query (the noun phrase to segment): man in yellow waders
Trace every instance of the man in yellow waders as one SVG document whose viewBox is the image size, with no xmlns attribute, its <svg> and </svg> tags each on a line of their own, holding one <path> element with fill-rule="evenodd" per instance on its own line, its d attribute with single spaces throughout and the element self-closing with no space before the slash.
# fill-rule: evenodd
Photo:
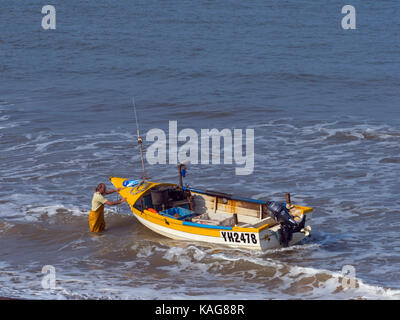
<svg viewBox="0 0 400 320">
<path fill-rule="evenodd" d="M 106 187 L 104 183 L 100 183 L 96 188 L 92 200 L 92 205 L 91 210 L 89 214 L 89 226 L 91 232 L 100 232 L 105 230 L 104 211 L 104 205 L 106 204 L 110 206 L 120 204 L 126 201 L 126 199 L 122 199 L 118 201 L 109 201 L 103 196 L 106 194 L 110 194 L 121 190 L 121 188 L 114 190 L 106 190 Z"/>
</svg>

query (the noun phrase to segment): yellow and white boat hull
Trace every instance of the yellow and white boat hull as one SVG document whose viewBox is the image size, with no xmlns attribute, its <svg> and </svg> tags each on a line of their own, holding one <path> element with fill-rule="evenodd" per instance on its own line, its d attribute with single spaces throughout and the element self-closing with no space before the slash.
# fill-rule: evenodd
<svg viewBox="0 0 400 320">
<path fill-rule="evenodd" d="M 163 210 L 154 210 L 157 196 L 164 193 L 168 194 L 169 190 L 182 190 L 176 184 L 160 183 L 111 177 L 111 181 L 116 188 L 121 188 L 120 195 L 126 199 L 133 213 L 142 224 L 158 234 L 177 240 L 196 241 L 255 250 L 264 250 L 282 247 L 279 236 L 279 230 L 281 226 L 263 212 L 264 201 L 238 197 L 216 192 L 185 188 L 186 194 L 190 194 L 188 200 L 173 201 L 165 198 L 164 202 L 171 209 Z M 297 206 L 292 206 L 299 216 L 307 215 L 307 225 L 309 229 L 313 208 Z M 306 237 L 307 232 L 294 232 L 288 245 L 293 245 Z M 169 212 L 178 208 L 180 213 L 193 213 L 187 218 L 178 215 L 171 216 Z M 183 202 L 189 209 L 181 208 Z"/>
</svg>

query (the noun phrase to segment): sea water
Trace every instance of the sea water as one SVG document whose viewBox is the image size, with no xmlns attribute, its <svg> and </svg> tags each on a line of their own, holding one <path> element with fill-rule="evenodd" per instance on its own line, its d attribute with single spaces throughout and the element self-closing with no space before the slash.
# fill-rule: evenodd
<svg viewBox="0 0 400 320">
<path fill-rule="evenodd" d="M 337 1 L 218 1 L 55 1 L 56 30 L 44 30 L 41 26 L 43 1 L 1 1 L 0 17 L 0 295 L 18 298 L 60 299 L 220 299 L 295 299 L 400 299 L 400 202 L 399 13 L 397 1 L 350 1 L 356 10 L 356 29 L 344 30 L 341 26 L 343 2 Z M 106 209 L 107 232 L 97 235 L 88 232 L 88 214 L 94 188 L 102 181 L 112 188 L 107 178 L 114 175 L 139 180 L 142 174 L 132 102 L 135 96 L 140 128 L 146 149 L 146 133 L 153 128 L 168 130 L 169 121 L 177 121 L 179 128 L 190 128 L 199 133 L 204 129 L 254 129 L 254 171 L 247 175 L 235 175 L 235 163 L 189 165 L 184 182 L 192 186 L 266 200 L 284 201 L 286 191 L 291 193 L 293 202 L 314 208 L 311 237 L 292 247 L 264 252 L 255 252 L 171 240 L 152 232 L 137 221 L 126 204 Z M 150 164 L 145 160 L 147 174 L 151 180 L 178 183 L 177 164 Z M 55 286 L 44 286 L 47 270 L 54 270 Z M 343 278 L 350 269 L 350 279 Z"/>
</svg>

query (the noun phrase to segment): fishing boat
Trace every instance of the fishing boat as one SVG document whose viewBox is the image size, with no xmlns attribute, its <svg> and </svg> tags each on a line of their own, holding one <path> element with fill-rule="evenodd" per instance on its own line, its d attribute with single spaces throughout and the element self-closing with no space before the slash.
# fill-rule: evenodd
<svg viewBox="0 0 400 320">
<path fill-rule="evenodd" d="M 178 164 L 179 178 L 179 184 L 155 182 L 146 179 L 142 144 L 136 111 L 136 106 L 133 98 L 133 104 L 137 130 L 137 140 L 139 144 L 143 174 L 141 180 L 116 177 L 110 177 L 111 183 L 119 190 L 119 194 L 125 199 L 135 217 L 144 225 L 155 232 L 172 239 L 194 241 L 258 250 L 264 250 L 290 246 L 300 241 L 309 235 L 313 208 L 291 204 L 290 194 L 287 194 L 286 203 L 253 199 L 210 190 L 205 190 L 183 186 L 183 178 L 186 172 L 186 163 Z"/>
<path fill-rule="evenodd" d="M 188 187 L 184 187 L 180 184 L 153 182 L 146 180 L 135 180 L 117 177 L 113 177 L 109 179 L 116 188 L 121 188 L 119 193 L 126 201 L 130 207 L 134 216 L 144 225 L 155 232 L 172 239 L 205 242 L 214 244 L 258 250 L 264 250 L 290 246 L 300 241 L 308 235 L 311 229 L 310 225 L 313 208 L 273 201 L 267 201 L 241 197 L 225 193 Z"/>
</svg>

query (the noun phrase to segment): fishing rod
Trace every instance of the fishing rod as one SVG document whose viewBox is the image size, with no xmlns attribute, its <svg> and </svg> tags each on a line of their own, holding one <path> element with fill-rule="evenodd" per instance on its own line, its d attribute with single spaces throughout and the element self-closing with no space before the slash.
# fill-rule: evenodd
<svg viewBox="0 0 400 320">
<path fill-rule="evenodd" d="M 144 162 L 143 151 L 143 147 L 142 145 L 143 141 L 140 135 L 139 125 L 137 116 L 135 100 L 133 96 L 133 102 L 134 114 L 136 123 L 137 133 L 137 139 L 140 149 L 141 161 L 142 165 L 143 177 L 143 181 L 147 180 L 146 179 L 146 175 Z"/>
</svg>

